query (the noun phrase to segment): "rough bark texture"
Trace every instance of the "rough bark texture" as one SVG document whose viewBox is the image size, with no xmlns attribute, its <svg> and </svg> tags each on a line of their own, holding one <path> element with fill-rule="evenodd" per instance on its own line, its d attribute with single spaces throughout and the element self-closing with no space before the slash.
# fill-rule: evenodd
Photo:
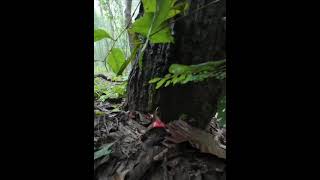
<svg viewBox="0 0 320 180">
<path fill-rule="evenodd" d="M 154 77 L 162 77 L 168 73 L 169 66 L 174 63 L 185 64 L 196 64 L 214 60 L 219 60 L 225 57 L 225 31 L 223 18 L 226 13 L 225 4 L 225 0 L 222 0 L 217 3 L 202 9 L 178 21 L 172 26 L 175 40 L 175 44 L 157 44 L 155 45 L 149 44 L 144 53 L 143 62 L 143 70 L 139 69 L 137 59 L 135 62 L 129 78 L 128 91 L 128 106 L 129 110 L 135 110 L 145 112 L 153 111 L 158 106 L 160 106 L 161 119 L 166 122 L 177 119 L 179 115 L 183 113 L 192 116 L 197 120 L 194 126 L 204 128 L 209 121 L 211 116 L 216 112 L 217 99 L 221 93 L 223 82 L 211 79 L 200 83 L 193 83 L 181 86 L 181 85 L 172 87 L 162 88 L 157 92 L 154 85 L 147 82 Z M 189 13 L 194 11 L 198 8 L 212 2 L 212 0 L 190 0 L 190 6 Z"/>
</svg>

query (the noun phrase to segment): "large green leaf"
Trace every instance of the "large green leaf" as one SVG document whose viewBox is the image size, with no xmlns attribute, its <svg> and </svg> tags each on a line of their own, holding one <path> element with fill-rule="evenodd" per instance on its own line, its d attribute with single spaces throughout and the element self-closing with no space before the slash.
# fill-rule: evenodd
<svg viewBox="0 0 320 180">
<path fill-rule="evenodd" d="M 185 79 L 181 82 L 181 84 L 185 84 L 193 79 L 193 75 L 192 74 L 188 74 Z"/>
<path fill-rule="evenodd" d="M 107 63 L 108 63 L 109 67 L 111 67 L 112 71 L 116 74 L 118 73 L 121 67 L 125 62 L 125 56 L 122 51 L 118 48 L 113 48 L 111 51 L 110 55 L 109 55 Z"/>
<path fill-rule="evenodd" d="M 150 37 L 150 42 L 153 43 L 172 43 L 174 40 L 173 36 L 171 34 L 171 30 L 167 27 L 166 27 L 155 34 L 151 36 Z"/>
<path fill-rule="evenodd" d="M 140 18 L 134 22 L 131 29 L 129 30 L 133 32 L 139 33 L 144 36 L 146 37 L 150 26 L 151 26 L 154 13 L 146 13 L 143 15 L 144 16 Z"/>
<path fill-rule="evenodd" d="M 156 18 L 154 24 L 154 28 L 152 29 L 157 29 L 166 19 L 167 21 L 167 17 L 170 15 L 169 13 L 171 9 L 173 6 L 172 2 L 174 1 L 172 0 L 157 0 L 157 8 L 158 8 L 156 13 Z"/>
<path fill-rule="evenodd" d="M 105 30 L 101 29 L 98 29 L 94 30 L 94 42 L 99 41 L 103 39 L 108 38 L 113 40 L 113 39 Z"/>
<path fill-rule="evenodd" d="M 173 3 L 177 0 L 156 0 L 156 11 L 152 11 L 154 10 L 154 0 L 149 1 L 147 5 L 149 9 L 145 11 L 144 15 L 136 21 L 134 23 L 130 31 L 134 32 L 139 33 L 147 38 L 150 27 L 151 27 L 150 36 L 151 34 L 150 41 L 152 43 L 166 43 L 173 42 L 173 38 L 170 30 L 165 22 L 167 19 L 172 17 L 178 12 L 173 9 Z"/>
<path fill-rule="evenodd" d="M 192 69 L 190 66 L 181 64 L 172 64 L 171 66 L 170 64 L 169 71 L 170 73 L 175 74 L 181 74 L 191 71 Z"/>
<path fill-rule="evenodd" d="M 123 71 L 124 71 L 131 61 L 133 61 L 136 56 L 138 50 L 141 46 L 141 44 L 137 44 L 134 48 L 133 53 L 132 51 L 131 55 L 128 60 L 124 62 L 121 66 L 121 67 L 117 73 L 117 76 L 122 75 Z"/>
<path fill-rule="evenodd" d="M 143 5 L 144 9 L 144 12 L 155 12 L 156 10 L 156 1 L 158 0 L 142 0 Z"/>
</svg>

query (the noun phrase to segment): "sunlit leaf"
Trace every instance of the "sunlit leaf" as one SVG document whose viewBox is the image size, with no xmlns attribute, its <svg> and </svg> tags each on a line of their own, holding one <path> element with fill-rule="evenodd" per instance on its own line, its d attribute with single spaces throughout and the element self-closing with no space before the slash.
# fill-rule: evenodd
<svg viewBox="0 0 320 180">
<path fill-rule="evenodd" d="M 154 83 L 160 81 L 162 78 L 157 77 L 152 79 L 148 82 L 150 83 Z"/>
<path fill-rule="evenodd" d="M 155 12 L 156 10 L 156 0 L 142 0 L 143 5 L 144 9 L 144 12 Z"/>
<path fill-rule="evenodd" d="M 171 82 L 171 80 L 168 80 L 165 85 L 166 88 Z"/>
<path fill-rule="evenodd" d="M 165 28 L 156 33 L 151 36 L 150 37 L 150 42 L 153 43 L 170 43 L 174 42 L 174 39 L 172 35 L 171 34 L 171 30 L 167 27 L 165 27 Z"/>
<path fill-rule="evenodd" d="M 146 37 L 148 32 L 149 27 L 151 26 L 154 13 L 144 13 L 144 15 L 140 18 L 135 21 L 132 26 L 130 30 L 132 32 L 140 33 L 142 35 Z"/>
<path fill-rule="evenodd" d="M 158 89 L 165 83 L 167 79 L 165 78 L 162 79 L 162 80 L 157 83 L 156 88 L 157 89 Z"/>
<path fill-rule="evenodd" d="M 171 9 L 169 12 L 168 17 L 167 15 L 166 19 L 169 19 L 180 13 L 182 11 L 175 9 Z"/>
<path fill-rule="evenodd" d="M 131 62 L 133 61 L 136 56 L 138 50 L 141 46 L 141 44 L 136 44 L 133 51 L 130 56 L 129 59 L 122 64 L 120 69 L 119 70 L 117 74 L 117 76 L 122 75 L 123 72 L 130 63 Z"/>
<path fill-rule="evenodd" d="M 172 64 L 171 66 L 170 64 L 169 71 L 170 73 L 175 74 L 182 74 L 192 70 L 192 68 L 191 67 L 187 65 L 177 64 Z"/>
<path fill-rule="evenodd" d="M 173 38 L 171 34 L 171 30 L 167 27 L 168 25 L 164 22 L 169 18 L 173 17 L 177 11 L 176 11 L 172 9 L 173 3 L 176 0 L 157 0 L 156 3 L 156 11 L 152 11 L 154 10 L 154 0 L 153 0 L 149 2 L 145 1 L 146 2 L 149 9 L 147 12 L 145 12 L 143 16 L 134 22 L 130 31 L 134 32 L 139 33 L 147 38 L 150 27 L 152 27 L 150 31 L 150 42 L 153 43 L 169 43 L 173 42 Z"/>
<path fill-rule="evenodd" d="M 193 77 L 192 74 L 188 74 L 186 78 L 181 82 L 181 84 L 185 84 L 190 81 L 191 81 Z"/>
<path fill-rule="evenodd" d="M 117 74 L 120 69 L 122 65 L 125 61 L 125 56 L 122 51 L 118 48 L 113 48 L 111 51 L 110 55 L 109 55 L 107 63 L 108 63 L 108 64 L 111 68 L 114 73 Z"/>
<path fill-rule="evenodd" d="M 173 82 L 174 85 L 179 82 L 183 81 L 186 77 L 186 74 L 183 74 L 181 75 L 177 78 L 174 79 Z"/>
<path fill-rule="evenodd" d="M 101 29 L 98 29 L 94 30 L 94 42 L 99 41 L 103 39 L 108 38 L 113 40 L 113 39 L 105 30 Z"/>
</svg>

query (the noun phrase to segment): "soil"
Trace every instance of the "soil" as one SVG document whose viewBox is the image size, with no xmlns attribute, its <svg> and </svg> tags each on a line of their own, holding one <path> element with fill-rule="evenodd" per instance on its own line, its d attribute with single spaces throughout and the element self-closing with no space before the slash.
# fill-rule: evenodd
<svg viewBox="0 0 320 180">
<path fill-rule="evenodd" d="M 183 180 L 187 179 L 202 180 L 219 180 L 225 179 L 226 174 L 225 167 L 225 160 L 219 158 L 213 155 L 199 152 L 199 150 L 194 148 L 187 143 L 181 143 L 169 148 L 162 143 L 167 133 L 163 128 L 148 129 L 153 120 L 151 114 L 145 114 L 135 111 L 125 111 L 115 109 L 115 104 L 107 103 L 95 102 L 95 109 L 105 114 L 102 115 L 95 115 L 94 124 L 94 149 L 97 151 L 106 145 L 112 143 L 111 149 L 111 153 L 96 159 L 94 164 L 95 180 L 170 180 Z"/>
</svg>

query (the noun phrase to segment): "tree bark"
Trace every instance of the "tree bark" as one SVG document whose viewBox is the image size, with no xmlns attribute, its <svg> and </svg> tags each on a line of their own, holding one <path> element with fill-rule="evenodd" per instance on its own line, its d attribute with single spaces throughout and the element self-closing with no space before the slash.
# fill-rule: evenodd
<svg viewBox="0 0 320 180">
<path fill-rule="evenodd" d="M 158 105 L 160 108 L 160 116 L 164 122 L 175 120 L 183 113 L 191 116 L 196 120 L 193 125 L 197 127 L 204 128 L 216 111 L 217 107 L 217 101 L 222 92 L 223 82 L 212 79 L 197 83 L 191 83 L 184 85 L 169 86 L 156 91 L 154 85 L 147 82 L 154 77 L 162 77 L 168 73 L 168 69 L 171 64 L 176 63 L 189 65 L 201 63 L 214 60 L 219 60 L 226 58 L 225 51 L 225 36 L 224 19 L 226 12 L 225 0 L 221 0 L 216 3 L 197 11 L 198 8 L 204 6 L 213 1 L 205 0 L 191 0 L 190 3 L 189 15 L 173 24 L 172 27 L 174 34 L 175 43 L 169 44 L 149 44 L 144 53 L 142 71 L 138 66 L 138 60 L 135 61 L 129 77 L 128 90 L 128 109 L 146 112 L 152 112 Z"/>
</svg>

